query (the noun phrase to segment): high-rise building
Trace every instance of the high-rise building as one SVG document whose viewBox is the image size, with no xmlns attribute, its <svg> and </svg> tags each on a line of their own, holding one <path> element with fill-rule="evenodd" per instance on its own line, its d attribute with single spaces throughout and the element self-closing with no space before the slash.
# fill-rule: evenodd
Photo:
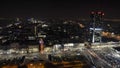
<svg viewBox="0 0 120 68">
<path fill-rule="evenodd" d="M 102 16 L 105 14 L 102 12 L 99 11 L 95 12 L 91 12 L 90 19 L 91 17 L 90 28 L 89 26 L 90 34 L 90 40 L 89 41 L 93 43 L 100 42 L 102 42 L 101 31 L 102 33 L 102 26 L 103 22 L 102 21 Z"/>
</svg>

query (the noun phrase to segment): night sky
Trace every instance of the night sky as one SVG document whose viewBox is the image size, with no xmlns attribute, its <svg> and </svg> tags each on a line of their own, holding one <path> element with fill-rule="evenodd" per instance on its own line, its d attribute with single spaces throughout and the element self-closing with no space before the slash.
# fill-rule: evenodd
<svg viewBox="0 0 120 68">
<path fill-rule="evenodd" d="M 67 17 L 70 18 L 74 17 L 73 18 L 77 17 L 84 18 L 88 18 L 91 11 L 95 10 L 99 10 L 104 12 L 105 14 L 104 18 L 120 18 L 120 4 L 119 0 L 38 0 L 30 1 L 32 0 L 28 1 L 22 1 L 18 0 L 20 1 L 15 0 L 17 1 L 13 1 L 9 0 L 11 1 L 3 1 L 5 2 L 1 1 L 0 4 L 0 17 L 31 17 L 46 18 L 51 18 L 49 17 L 58 18 L 60 17 L 61 18 Z"/>
</svg>

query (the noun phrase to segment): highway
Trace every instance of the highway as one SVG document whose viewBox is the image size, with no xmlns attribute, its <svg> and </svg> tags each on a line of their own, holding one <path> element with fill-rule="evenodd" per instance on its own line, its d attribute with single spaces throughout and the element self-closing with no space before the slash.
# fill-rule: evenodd
<svg viewBox="0 0 120 68">
<path fill-rule="evenodd" d="M 83 51 L 88 55 L 89 54 L 92 59 L 89 61 L 94 62 L 92 63 L 96 65 L 96 67 L 102 66 L 100 67 L 107 68 L 120 68 L 120 52 L 116 50 L 113 48 L 115 46 L 113 45 L 109 47 L 109 45 L 107 46 L 101 45 L 99 46 L 94 46 L 94 48 L 87 49 L 87 48 Z M 115 47 L 117 47 L 116 44 Z"/>
</svg>

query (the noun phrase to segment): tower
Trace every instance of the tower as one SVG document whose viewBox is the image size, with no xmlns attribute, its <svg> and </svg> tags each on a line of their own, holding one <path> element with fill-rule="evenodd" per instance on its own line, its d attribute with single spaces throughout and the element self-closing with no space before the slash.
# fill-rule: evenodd
<svg viewBox="0 0 120 68">
<path fill-rule="evenodd" d="M 41 54 L 43 54 L 44 48 L 44 42 L 42 38 L 41 37 L 39 41 L 39 45 L 40 49 L 39 47 L 40 50 L 39 50 Z"/>
<path fill-rule="evenodd" d="M 90 16 L 91 20 L 89 29 L 90 31 L 90 42 L 95 43 L 97 42 L 100 43 L 102 42 L 101 31 L 102 33 L 102 26 L 103 22 L 102 21 L 102 17 L 104 14 L 105 13 L 98 11 L 94 11 L 96 12 L 91 12 Z"/>
</svg>

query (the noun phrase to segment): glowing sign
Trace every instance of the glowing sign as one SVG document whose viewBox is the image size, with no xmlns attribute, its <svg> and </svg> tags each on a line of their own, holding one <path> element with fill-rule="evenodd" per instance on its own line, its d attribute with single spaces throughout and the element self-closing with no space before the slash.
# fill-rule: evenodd
<svg viewBox="0 0 120 68">
<path fill-rule="evenodd" d="M 95 30 L 103 30 L 100 28 L 95 28 Z M 90 30 L 94 30 L 94 28 L 90 28 Z"/>
</svg>

